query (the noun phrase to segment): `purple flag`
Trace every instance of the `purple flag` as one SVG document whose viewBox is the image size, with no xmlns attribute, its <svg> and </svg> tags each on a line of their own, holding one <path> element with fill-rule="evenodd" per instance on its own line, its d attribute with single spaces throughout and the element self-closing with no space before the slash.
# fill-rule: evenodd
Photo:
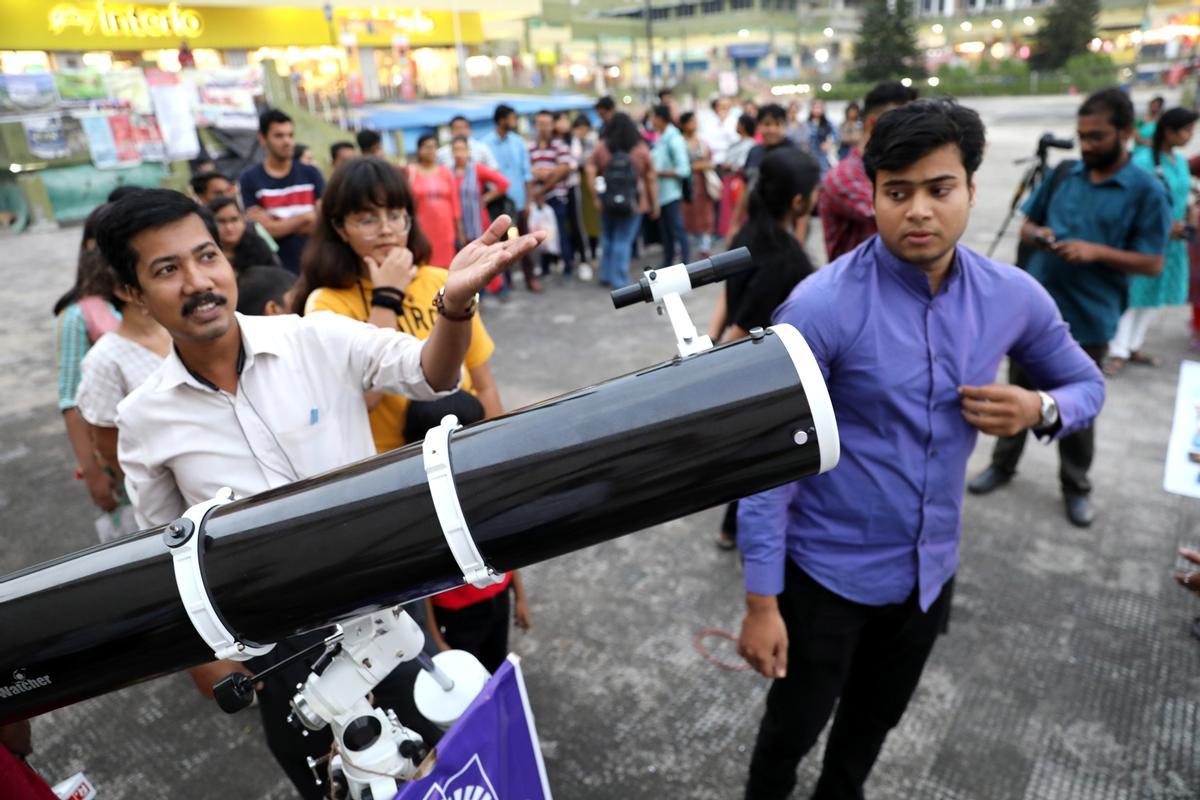
<svg viewBox="0 0 1200 800">
<path fill-rule="evenodd" d="M 517 656 L 510 655 L 465 712 L 437 745 L 437 763 L 432 773 L 419 781 L 408 784 L 396 796 L 395 800 L 552 800 L 533 718 Z"/>
</svg>

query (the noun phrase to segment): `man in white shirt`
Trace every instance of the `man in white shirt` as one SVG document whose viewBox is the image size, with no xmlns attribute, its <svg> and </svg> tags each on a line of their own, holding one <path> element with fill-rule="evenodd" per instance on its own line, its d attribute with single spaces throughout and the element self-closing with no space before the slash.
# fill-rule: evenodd
<svg viewBox="0 0 1200 800">
<path fill-rule="evenodd" d="M 439 164 L 453 170 L 455 165 L 452 149 L 452 140 L 462 137 L 467 139 L 471 162 L 481 163 L 490 168 L 498 170 L 499 166 L 495 157 L 488 146 L 482 141 L 473 137 L 469 120 L 462 116 L 456 116 L 450 121 L 451 142 L 440 146 L 436 157 Z"/>
<path fill-rule="evenodd" d="M 712 113 L 705 116 L 702 122 L 701 137 L 711 150 L 713 163 L 719 165 L 725 163 L 727 151 L 738 140 L 737 127 L 738 115 L 731 113 L 732 103 L 729 97 L 719 96 L 711 102 Z"/>
<path fill-rule="evenodd" d="M 235 313 L 237 289 L 235 272 L 221 251 L 215 227 L 190 197 L 168 190 L 146 190 L 119 200 L 104 217 L 97 235 L 98 245 L 135 302 L 170 332 L 173 347 L 159 368 L 118 406 L 118 457 L 139 525 L 164 525 L 227 485 L 241 498 L 375 455 L 363 392 L 385 391 L 427 401 L 457 389 L 479 291 L 513 260 L 534 249 L 545 235 L 533 234 L 509 241 L 504 238 L 511 221 L 500 216 L 483 236 L 459 252 L 449 269 L 436 323 L 426 341 L 336 315 L 246 317 Z M 308 795 L 303 760 L 285 762 L 274 737 L 287 735 L 268 726 L 268 743 L 302 794 Z M 264 723 L 281 725 L 283 714 L 269 713 L 264 700 Z M 383 288 L 376 290 L 380 304 L 394 302 Z M 278 693 L 285 702 L 295 684 Z"/>
</svg>

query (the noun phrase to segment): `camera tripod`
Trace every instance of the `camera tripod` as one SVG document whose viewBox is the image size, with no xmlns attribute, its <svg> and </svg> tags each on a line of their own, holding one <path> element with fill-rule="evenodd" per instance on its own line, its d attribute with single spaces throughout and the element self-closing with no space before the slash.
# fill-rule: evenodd
<svg viewBox="0 0 1200 800">
<path fill-rule="evenodd" d="M 1071 149 L 1075 146 L 1073 139 L 1058 139 L 1051 133 L 1047 132 L 1038 140 L 1036 155 L 1015 160 L 1014 164 L 1024 164 L 1034 162 L 1026 170 L 1016 188 L 1006 215 L 987 254 L 991 258 L 1002 240 L 1010 223 L 1027 195 L 1033 196 L 1046 178 L 1047 172 L 1047 156 L 1049 148 L 1062 149 Z M 1019 248 L 1017 261 L 1022 262 Z"/>
</svg>

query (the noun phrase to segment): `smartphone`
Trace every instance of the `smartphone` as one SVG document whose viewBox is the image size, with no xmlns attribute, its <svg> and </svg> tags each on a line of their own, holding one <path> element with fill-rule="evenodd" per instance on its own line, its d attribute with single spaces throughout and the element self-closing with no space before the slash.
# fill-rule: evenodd
<svg viewBox="0 0 1200 800">
<path fill-rule="evenodd" d="M 1196 239 L 1197 229 L 1196 225 L 1189 224 L 1185 226 L 1185 234 L 1184 239 L 1189 242 L 1194 242 Z"/>
<path fill-rule="evenodd" d="M 1043 234 L 1039 233 L 1034 233 L 1031 238 L 1034 243 L 1039 246 L 1046 249 L 1051 249 L 1056 242 Z"/>
</svg>

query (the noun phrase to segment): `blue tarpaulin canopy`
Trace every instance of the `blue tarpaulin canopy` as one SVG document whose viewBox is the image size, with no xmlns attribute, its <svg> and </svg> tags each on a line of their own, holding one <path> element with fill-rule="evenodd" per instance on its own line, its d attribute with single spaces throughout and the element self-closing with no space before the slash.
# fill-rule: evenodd
<svg viewBox="0 0 1200 800">
<path fill-rule="evenodd" d="M 592 110 L 596 99 L 580 94 L 528 95 L 488 94 L 424 99 L 418 102 L 376 104 L 351 111 L 351 118 L 357 126 L 387 132 L 399 130 L 403 132 L 405 147 L 410 152 L 415 151 L 417 138 L 423 133 L 448 124 L 452 117 L 461 116 L 469 119 L 476 137 L 493 128 L 492 116 L 497 105 L 504 104 L 513 107 L 520 116 L 529 115 L 541 110 L 558 111 Z"/>
</svg>

